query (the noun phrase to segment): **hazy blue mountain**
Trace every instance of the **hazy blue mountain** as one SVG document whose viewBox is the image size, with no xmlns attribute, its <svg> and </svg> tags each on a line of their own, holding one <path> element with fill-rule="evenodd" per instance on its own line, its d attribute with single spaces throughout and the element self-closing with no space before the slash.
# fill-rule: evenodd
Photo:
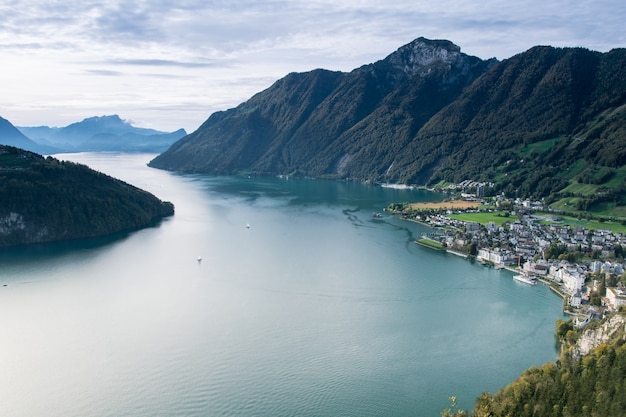
<svg viewBox="0 0 626 417">
<path fill-rule="evenodd" d="M 160 152 L 168 148 L 172 143 L 186 135 L 185 129 L 180 129 L 174 132 L 163 132 L 152 129 L 139 128 L 122 119 L 117 115 L 91 117 L 64 127 L 49 127 L 45 126 L 29 127 L 18 127 L 20 131 L 38 143 L 50 145 L 69 152 L 80 151 L 116 151 L 135 152 L 139 151 L 152 152 Z"/>
<path fill-rule="evenodd" d="M 39 153 L 53 153 L 57 148 L 40 144 L 32 140 L 21 132 L 10 122 L 0 116 L 0 145 L 6 145 L 20 148 Z"/>
</svg>

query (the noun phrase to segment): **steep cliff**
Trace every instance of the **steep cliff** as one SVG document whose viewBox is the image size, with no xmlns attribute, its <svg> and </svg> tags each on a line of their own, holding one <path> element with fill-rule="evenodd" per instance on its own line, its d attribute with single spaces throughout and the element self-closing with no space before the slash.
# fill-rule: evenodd
<svg viewBox="0 0 626 417">
<path fill-rule="evenodd" d="M 584 330 L 574 346 L 571 348 L 569 353 L 573 359 L 579 359 L 584 356 L 590 354 L 593 350 L 615 338 L 621 331 L 621 338 L 626 330 L 626 317 L 623 315 L 617 314 L 611 316 L 600 325 L 597 327 L 591 328 Z"/>
</svg>

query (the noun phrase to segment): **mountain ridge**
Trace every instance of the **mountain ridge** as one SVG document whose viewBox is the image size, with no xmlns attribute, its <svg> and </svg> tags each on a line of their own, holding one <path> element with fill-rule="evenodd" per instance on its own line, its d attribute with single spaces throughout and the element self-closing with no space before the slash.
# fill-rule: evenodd
<svg viewBox="0 0 626 417">
<path fill-rule="evenodd" d="M 8 120 L 0 117 L 0 143 L 6 145 L 26 149 L 35 152 L 44 153 L 52 149 L 52 148 L 46 146 L 38 143 L 32 140 L 25 135 Z"/>
<path fill-rule="evenodd" d="M 419 120 L 425 119 L 421 113 L 431 116 L 494 61 L 485 61 L 460 53 L 460 49 L 448 41 L 431 41 L 420 38 L 384 59 L 346 73 L 319 69 L 306 73 L 292 73 L 277 81 L 268 89 L 256 94 L 252 98 L 233 109 L 215 113 L 199 128 L 151 162 L 152 166 L 189 172 L 232 173 L 248 170 L 264 174 L 298 174 L 327 177 L 337 177 L 333 170 L 339 159 L 332 161 L 334 155 L 321 160 L 318 155 L 330 147 L 340 146 L 341 137 L 377 110 L 389 95 L 414 78 L 413 73 L 426 74 L 418 86 L 410 86 L 410 94 L 420 97 L 432 93 L 439 93 L 439 98 L 433 102 L 414 99 L 412 103 Z M 392 101 L 386 105 L 395 107 Z"/>
<path fill-rule="evenodd" d="M 509 197 L 544 198 L 558 207 L 597 210 L 626 217 L 626 203 L 626 145 L 626 49 L 619 48 L 603 53 L 582 48 L 557 48 L 549 46 L 536 46 L 502 61 L 481 59 L 463 54 L 458 46 L 449 41 L 418 38 L 383 59 L 344 73 L 319 69 L 304 73 L 291 73 L 235 108 L 213 114 L 195 131 L 180 140 L 150 162 L 150 166 L 174 171 L 219 174 L 291 175 L 374 182 L 388 182 L 435 187 L 468 179 L 496 183 L 489 193 L 504 193 Z"/>
<path fill-rule="evenodd" d="M 160 152 L 166 150 L 172 143 L 188 134 L 183 128 L 173 132 L 163 132 L 152 129 L 134 127 L 129 121 L 123 120 L 118 114 L 110 115 L 88 117 L 79 122 L 72 123 L 64 127 L 50 127 L 46 126 L 26 127 L 16 127 L 19 131 L 40 145 L 53 148 L 56 152 L 99 151 Z"/>
</svg>

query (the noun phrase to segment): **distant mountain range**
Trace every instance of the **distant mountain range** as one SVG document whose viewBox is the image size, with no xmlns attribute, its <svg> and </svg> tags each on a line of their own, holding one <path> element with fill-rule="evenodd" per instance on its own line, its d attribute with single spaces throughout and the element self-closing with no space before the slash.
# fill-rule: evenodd
<svg viewBox="0 0 626 417">
<path fill-rule="evenodd" d="M 488 193 L 504 193 L 508 196 L 543 198 L 555 207 L 601 212 L 626 217 L 626 48 L 603 53 L 577 48 L 560 48 L 537 46 L 503 61 L 481 59 L 463 54 L 458 46 L 449 41 L 418 38 L 380 61 L 360 67 L 348 73 L 319 70 L 290 74 L 235 108 L 212 114 L 199 129 L 178 141 L 151 162 L 151 166 L 175 171 L 217 174 L 255 173 L 265 175 L 289 175 L 435 186 L 468 180 L 495 182 Z"/>
<path fill-rule="evenodd" d="M 49 147 L 40 144 L 30 139 L 22 133 L 6 119 L 0 117 L 0 144 L 5 145 L 12 146 L 32 151 L 33 152 L 45 154 L 49 151 L 54 151 L 54 148 Z"/>
<path fill-rule="evenodd" d="M 50 127 L 46 126 L 30 127 L 14 127 L 5 119 L 0 119 L 0 144 L 15 146 L 38 153 L 46 154 L 62 152 L 95 151 L 152 152 L 163 152 L 173 143 L 187 134 L 183 128 L 171 133 L 150 129 L 138 128 L 123 120 L 117 115 L 106 116 L 86 118 L 80 122 L 74 123 L 64 127 Z"/>
</svg>

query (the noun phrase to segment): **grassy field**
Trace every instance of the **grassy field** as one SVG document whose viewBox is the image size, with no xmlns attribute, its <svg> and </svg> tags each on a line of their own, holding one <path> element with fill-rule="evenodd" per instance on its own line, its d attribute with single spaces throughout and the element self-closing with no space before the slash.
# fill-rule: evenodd
<svg viewBox="0 0 626 417">
<path fill-rule="evenodd" d="M 609 230 L 615 233 L 619 233 L 626 234 L 626 225 L 623 225 L 619 222 L 608 222 L 610 221 L 601 222 L 596 220 L 578 219 L 574 217 L 566 216 L 559 216 L 560 221 L 547 220 L 543 220 L 542 223 L 547 224 L 567 224 L 573 227 L 582 226 L 588 229 L 600 229 Z M 494 222 L 495 224 L 500 226 L 507 222 L 514 222 L 517 217 L 505 217 L 503 212 L 483 212 L 479 213 L 465 213 L 448 215 L 450 218 L 466 222 L 473 222 L 485 225 L 490 222 Z"/>
<path fill-rule="evenodd" d="M 582 184 L 575 182 L 571 182 L 567 187 L 562 190 L 565 192 L 587 196 L 595 194 L 600 186 L 595 184 Z"/>
<path fill-rule="evenodd" d="M 609 230 L 615 233 L 626 233 L 626 227 L 620 223 L 612 222 L 601 222 L 593 220 L 579 219 L 573 217 L 565 216 L 560 216 L 561 221 L 555 221 L 545 220 L 541 223 L 548 224 L 567 224 L 573 227 L 582 226 L 588 229 L 600 229 Z"/>
<path fill-rule="evenodd" d="M 505 217 L 504 212 L 481 212 L 479 213 L 467 213 L 453 214 L 448 216 L 450 218 L 466 222 L 472 222 L 479 223 L 485 225 L 490 222 L 494 222 L 495 224 L 500 226 L 507 222 L 514 222 L 516 219 L 516 217 Z"/>
<path fill-rule="evenodd" d="M 444 246 L 438 242 L 429 239 L 425 239 L 423 238 L 416 241 L 416 243 L 417 243 L 424 246 L 439 250 L 443 250 Z"/>
<path fill-rule="evenodd" d="M 617 205 L 611 202 L 605 202 L 594 205 L 590 213 L 596 216 L 626 218 L 626 206 L 622 205 Z M 565 197 L 551 204 L 550 207 L 557 210 L 561 210 L 567 212 L 576 212 L 577 204 L 581 197 Z M 581 212 L 581 216 L 585 216 L 585 212 Z"/>
<path fill-rule="evenodd" d="M 480 206 L 480 202 L 476 202 L 461 200 L 448 200 L 446 201 L 436 202 L 414 203 L 410 204 L 411 209 L 415 210 L 438 209 L 463 209 L 476 208 Z"/>
<path fill-rule="evenodd" d="M 555 144 L 561 140 L 559 136 L 558 138 L 554 138 L 531 144 L 528 145 L 522 149 L 522 153 L 529 153 L 532 151 L 542 154 L 546 152 L 552 148 Z"/>
</svg>

